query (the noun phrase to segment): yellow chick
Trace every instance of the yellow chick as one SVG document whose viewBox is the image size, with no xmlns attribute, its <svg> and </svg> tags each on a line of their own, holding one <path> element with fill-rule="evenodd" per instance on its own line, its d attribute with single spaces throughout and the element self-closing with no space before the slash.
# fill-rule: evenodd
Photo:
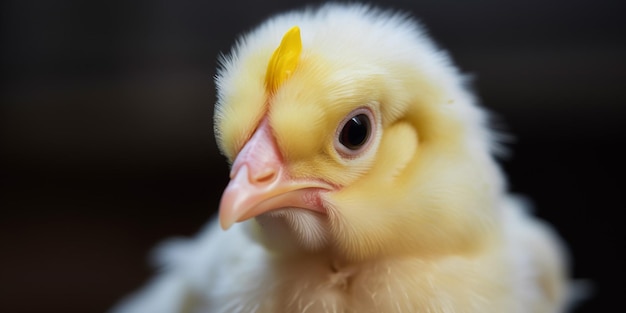
<svg viewBox="0 0 626 313">
<path fill-rule="evenodd" d="M 215 126 L 219 148 L 232 165 L 231 180 L 221 199 L 219 217 L 194 239 L 170 243 L 159 251 L 163 271 L 152 283 L 117 307 L 114 312 L 255 312 L 259 313 L 402 312 L 563 312 L 569 284 L 563 249 L 550 227 L 527 214 L 522 204 L 506 192 L 504 176 L 492 156 L 498 145 L 485 113 L 446 54 L 435 47 L 418 24 L 406 16 L 359 5 L 328 4 L 314 10 L 299 11 L 276 16 L 241 38 L 228 56 L 224 57 L 216 80 L 218 91 Z"/>
</svg>

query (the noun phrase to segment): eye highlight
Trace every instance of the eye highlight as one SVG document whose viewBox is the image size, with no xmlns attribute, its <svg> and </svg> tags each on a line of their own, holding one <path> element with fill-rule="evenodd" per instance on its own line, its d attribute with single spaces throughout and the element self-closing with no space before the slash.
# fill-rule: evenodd
<svg viewBox="0 0 626 313">
<path fill-rule="evenodd" d="M 367 148 L 371 142 L 371 138 L 374 132 L 375 122 L 372 111 L 366 107 L 361 107 L 348 114 L 338 126 L 335 138 L 335 148 L 343 157 L 355 157 Z"/>
</svg>

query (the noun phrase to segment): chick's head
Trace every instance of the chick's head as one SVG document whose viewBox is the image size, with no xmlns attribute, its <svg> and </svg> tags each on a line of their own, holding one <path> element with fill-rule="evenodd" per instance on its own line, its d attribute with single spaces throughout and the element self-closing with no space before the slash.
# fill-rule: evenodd
<svg viewBox="0 0 626 313">
<path fill-rule="evenodd" d="M 488 241 L 494 215 L 491 210 L 502 188 L 502 180 L 490 152 L 492 142 L 483 111 L 475 105 L 474 97 L 463 87 L 463 79 L 443 52 L 438 50 L 415 22 L 405 16 L 360 6 L 326 5 L 319 9 L 282 15 L 270 20 L 242 38 L 223 62 L 217 79 L 218 95 L 215 118 L 218 146 L 232 164 L 231 181 L 222 198 L 220 217 L 224 229 L 236 222 L 246 221 L 255 238 L 271 249 L 282 252 L 332 253 L 346 259 L 356 260 L 388 255 L 458 253 L 470 252 Z M 273 64 L 282 56 L 284 64 Z"/>
</svg>

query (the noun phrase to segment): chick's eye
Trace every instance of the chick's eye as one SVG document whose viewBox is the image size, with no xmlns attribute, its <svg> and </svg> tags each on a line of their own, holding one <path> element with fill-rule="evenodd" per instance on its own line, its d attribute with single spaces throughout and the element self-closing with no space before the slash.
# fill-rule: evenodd
<svg viewBox="0 0 626 313">
<path fill-rule="evenodd" d="M 360 148 L 367 140 L 370 134 L 371 130 L 371 126 L 369 118 L 366 114 L 358 114 L 347 121 L 340 133 L 339 138 L 339 142 L 346 147 L 351 150 L 356 150 Z"/>
</svg>

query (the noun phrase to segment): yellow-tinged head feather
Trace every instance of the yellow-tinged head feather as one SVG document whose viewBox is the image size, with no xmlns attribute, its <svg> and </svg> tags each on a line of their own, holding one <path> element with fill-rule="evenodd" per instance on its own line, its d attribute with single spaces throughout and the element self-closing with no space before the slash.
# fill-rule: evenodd
<svg viewBox="0 0 626 313">
<path fill-rule="evenodd" d="M 285 33 L 279 46 L 274 52 L 268 64 L 265 79 L 265 84 L 268 94 L 272 94 L 294 71 L 298 64 L 300 56 L 302 50 L 302 46 L 300 34 L 300 30 L 298 26 L 294 26 Z"/>
</svg>

